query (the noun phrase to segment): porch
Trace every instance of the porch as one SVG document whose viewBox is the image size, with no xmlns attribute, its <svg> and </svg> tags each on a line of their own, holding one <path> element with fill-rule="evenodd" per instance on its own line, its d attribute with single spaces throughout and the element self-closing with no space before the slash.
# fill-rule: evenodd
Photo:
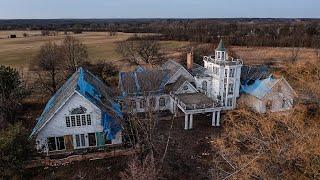
<svg viewBox="0 0 320 180">
<path fill-rule="evenodd" d="M 199 114 L 212 113 L 211 124 L 211 126 L 220 126 L 220 114 L 221 108 L 219 104 L 219 103 L 208 97 L 202 93 L 188 93 L 184 94 L 171 94 L 171 97 L 173 101 L 173 112 L 176 116 L 179 110 L 183 112 L 185 117 L 184 126 L 184 130 L 188 130 L 193 128 L 193 125 L 194 115 Z"/>
</svg>

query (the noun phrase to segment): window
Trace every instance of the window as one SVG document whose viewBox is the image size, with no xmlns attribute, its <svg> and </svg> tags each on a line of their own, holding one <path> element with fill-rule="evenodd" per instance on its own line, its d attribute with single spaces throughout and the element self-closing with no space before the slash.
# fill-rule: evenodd
<svg viewBox="0 0 320 180">
<path fill-rule="evenodd" d="M 61 137 L 56 137 L 57 145 L 57 150 L 64 150 L 65 149 L 65 145 L 64 138 L 63 136 Z"/>
<path fill-rule="evenodd" d="M 287 106 L 287 102 L 285 98 L 283 98 L 282 101 L 282 108 L 286 108 Z"/>
<path fill-rule="evenodd" d="M 227 101 L 227 106 L 232 106 L 232 98 L 228 98 Z"/>
<path fill-rule="evenodd" d="M 140 101 L 140 108 L 145 108 L 146 102 L 146 100 L 142 99 Z"/>
<path fill-rule="evenodd" d="M 186 84 L 184 87 L 183 85 L 183 90 L 188 90 L 188 86 Z"/>
<path fill-rule="evenodd" d="M 83 134 L 80 135 L 81 139 L 80 137 L 81 142 L 81 146 L 86 146 L 85 135 Z"/>
<path fill-rule="evenodd" d="M 221 58 L 224 59 L 225 57 L 225 52 L 222 52 L 222 54 Z"/>
<path fill-rule="evenodd" d="M 96 146 L 96 138 L 95 133 L 90 133 L 88 134 L 89 146 Z"/>
<path fill-rule="evenodd" d="M 136 101 L 135 100 L 131 100 L 130 102 L 130 106 L 132 109 L 136 109 Z"/>
<path fill-rule="evenodd" d="M 220 52 L 216 53 L 218 54 L 218 59 L 220 59 Z"/>
<path fill-rule="evenodd" d="M 66 116 L 66 126 L 69 127 L 71 126 L 70 121 L 70 117 L 68 116 Z"/>
<path fill-rule="evenodd" d="M 151 107 L 155 107 L 155 103 L 156 101 L 154 97 L 153 97 L 149 99 L 149 104 Z"/>
<path fill-rule="evenodd" d="M 76 126 L 75 120 L 75 116 L 71 116 L 71 122 L 73 127 Z"/>
<path fill-rule="evenodd" d="M 87 116 L 87 125 L 91 125 L 91 115 L 89 113 Z"/>
<path fill-rule="evenodd" d="M 205 91 L 207 91 L 207 81 L 203 81 L 202 84 L 202 89 Z"/>
<path fill-rule="evenodd" d="M 49 151 L 63 150 L 65 149 L 65 145 L 64 138 L 63 136 L 59 137 L 51 137 L 47 138 L 47 142 Z"/>
<path fill-rule="evenodd" d="M 66 116 L 66 126 L 69 127 L 80 126 L 91 125 L 91 118 L 90 114 L 86 115 L 84 114 L 80 115 L 81 114 L 77 115 Z M 71 120 L 71 126 L 70 123 L 70 118 Z"/>
<path fill-rule="evenodd" d="M 165 100 L 164 96 L 163 98 L 162 96 L 159 100 L 159 105 L 160 107 L 164 107 L 166 103 Z"/>
<path fill-rule="evenodd" d="M 56 146 L 55 137 L 49 137 L 48 139 L 47 137 L 47 142 L 49 151 L 55 151 L 56 150 Z"/>
<path fill-rule="evenodd" d="M 75 136 L 76 140 L 76 146 L 79 147 L 80 147 L 80 136 L 78 135 Z"/>
<path fill-rule="evenodd" d="M 234 77 L 235 73 L 235 69 L 230 69 L 229 72 L 230 70 L 229 75 L 230 77 Z"/>
<path fill-rule="evenodd" d="M 228 77 L 228 72 L 226 68 L 225 71 L 225 77 Z"/>
<path fill-rule="evenodd" d="M 229 84 L 228 89 L 228 94 L 233 94 L 233 84 L 231 84 L 233 83 Z"/>
<path fill-rule="evenodd" d="M 77 115 L 76 118 L 77 126 L 81 126 L 80 115 Z"/>
<path fill-rule="evenodd" d="M 81 115 L 82 125 L 86 125 L 86 119 L 85 115 Z"/>
</svg>

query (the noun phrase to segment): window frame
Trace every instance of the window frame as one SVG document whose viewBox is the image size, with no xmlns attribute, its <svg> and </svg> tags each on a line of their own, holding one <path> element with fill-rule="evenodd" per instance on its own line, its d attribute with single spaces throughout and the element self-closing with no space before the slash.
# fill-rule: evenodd
<svg viewBox="0 0 320 180">
<path fill-rule="evenodd" d="M 160 97 L 159 100 L 159 107 L 165 107 L 166 105 L 166 101 L 165 97 Z"/>
</svg>

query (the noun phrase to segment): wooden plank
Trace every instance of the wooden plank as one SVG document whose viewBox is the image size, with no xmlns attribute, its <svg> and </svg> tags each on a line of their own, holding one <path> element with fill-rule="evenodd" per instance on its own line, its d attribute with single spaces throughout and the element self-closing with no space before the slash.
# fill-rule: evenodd
<svg viewBox="0 0 320 180">
<path fill-rule="evenodd" d="M 67 151 L 71 151 L 74 150 L 73 143 L 73 139 L 72 135 L 68 135 L 64 136 L 64 137 L 66 149 Z"/>
</svg>

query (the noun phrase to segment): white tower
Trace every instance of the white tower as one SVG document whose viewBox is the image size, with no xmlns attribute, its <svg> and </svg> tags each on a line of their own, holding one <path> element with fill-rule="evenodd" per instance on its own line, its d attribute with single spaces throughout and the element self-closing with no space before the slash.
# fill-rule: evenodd
<svg viewBox="0 0 320 180">
<path fill-rule="evenodd" d="M 242 60 L 238 59 L 229 58 L 227 54 L 227 50 L 224 46 L 222 39 L 215 51 L 215 56 L 204 56 L 204 66 L 209 73 L 211 80 L 208 89 L 211 92 L 207 92 L 207 95 L 219 101 L 221 105 L 226 109 L 234 109 L 236 106 L 236 98 L 239 97 L 240 81 L 241 70 L 242 64 Z"/>
</svg>

